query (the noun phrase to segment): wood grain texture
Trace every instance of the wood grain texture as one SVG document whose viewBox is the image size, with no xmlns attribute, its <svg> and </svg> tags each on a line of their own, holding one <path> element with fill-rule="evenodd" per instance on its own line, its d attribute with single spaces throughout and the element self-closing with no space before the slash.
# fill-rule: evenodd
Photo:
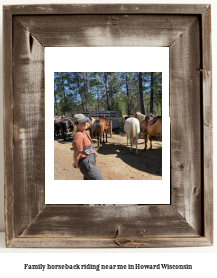
<svg viewBox="0 0 217 278">
<path fill-rule="evenodd" d="M 184 31 L 190 27 L 197 17 L 191 15 L 187 16 L 159 15 L 130 15 L 86 15 L 85 17 L 82 15 L 53 15 L 30 17 L 32 16 L 22 16 L 16 17 L 37 39 L 42 44 L 47 47 L 72 46 L 77 47 L 90 46 L 92 47 L 111 46 L 115 47 L 120 46 L 167 47 L 171 45 Z"/>
<path fill-rule="evenodd" d="M 3 70 L 3 89 L 4 93 L 3 97 L 4 105 L 4 171 L 5 208 L 5 212 L 6 216 L 5 219 L 6 241 L 6 246 L 14 236 L 14 209 L 13 194 L 14 188 L 13 173 L 14 169 L 13 150 L 13 91 L 12 82 L 13 78 L 12 51 L 12 16 L 8 11 L 4 9 L 3 14 L 4 21 L 3 22 Z"/>
<path fill-rule="evenodd" d="M 203 113 L 202 117 L 203 123 L 203 152 L 204 166 L 203 170 L 204 180 L 204 214 L 205 236 L 213 243 L 213 116 L 212 111 L 213 107 L 212 98 L 212 59 L 211 26 L 211 6 L 207 5 L 205 10 L 202 15 L 201 22 L 202 20 L 202 70 L 203 86 L 202 95 Z"/>
<path fill-rule="evenodd" d="M 213 240 L 212 161 L 212 122 L 209 118 L 212 114 L 211 87 L 210 5 L 121 5 L 84 5 L 25 5 L 4 7 L 4 100 L 5 154 L 5 199 L 6 221 L 6 243 L 8 247 L 44 247 L 48 248 L 97 247 L 172 247 L 185 246 L 203 246 L 212 245 Z M 44 204 L 44 133 L 44 46 L 133 46 L 170 46 L 170 106 L 171 130 L 171 206 L 74 206 L 48 206 Z"/>
<path fill-rule="evenodd" d="M 171 237 L 169 236 L 180 237 L 187 234 L 190 237 L 198 235 L 180 215 L 169 205 L 161 206 L 151 205 L 153 206 L 105 206 L 61 206 L 47 205 L 40 214 L 22 234 L 21 237 L 30 237 L 28 236 L 42 237 L 45 235 L 48 237 L 56 237 L 61 236 L 65 237 L 104 238 L 130 238 L 134 237 L 139 239 L 149 237 Z"/>
<path fill-rule="evenodd" d="M 15 236 L 21 234 L 22 232 L 36 216 L 44 206 L 45 166 L 45 149 L 44 92 L 44 48 L 28 31 L 15 17 L 13 23 L 13 51 L 14 77 L 13 84 L 14 122 L 13 126 L 14 142 L 14 148 L 13 155 L 15 163 L 14 164 L 14 208 L 16 212 L 15 217 Z"/>
<path fill-rule="evenodd" d="M 202 14 L 208 5 L 204 5 L 174 4 L 165 4 L 161 5 L 157 4 L 96 4 L 44 4 L 42 5 L 16 5 L 4 6 L 14 15 L 26 15 L 33 14 L 31 15 L 50 14 L 88 14 L 142 14 L 180 14 L 184 15 L 189 14 Z"/>
<path fill-rule="evenodd" d="M 18 238 L 14 238 L 10 243 L 8 247 L 13 248 L 79 248 L 140 248 L 158 248 L 181 247 L 194 247 L 211 246 L 210 242 L 204 237 L 200 237 L 190 238 L 186 237 L 174 238 L 173 237 L 167 238 L 153 238 L 139 239 L 135 238 L 117 239 L 111 238 L 107 239 L 91 238 L 55 238 L 35 238 L 37 237 L 25 238 L 20 237 Z"/>
<path fill-rule="evenodd" d="M 206 126 L 204 126 L 204 197 L 203 201 L 204 209 L 204 234 L 208 240 L 212 243 L 213 243 L 213 185 L 213 140 L 213 132 L 211 128 Z"/>
<path fill-rule="evenodd" d="M 212 99 L 212 53 L 211 44 L 212 46 L 211 39 L 211 8 L 212 7 L 208 6 L 207 7 L 203 14 L 201 19 L 202 21 L 202 50 L 203 48 L 202 57 L 202 68 L 201 68 L 203 79 L 203 104 L 204 118 L 203 116 L 204 125 L 208 126 L 212 128 L 213 127 L 212 106 L 213 106 Z"/>
<path fill-rule="evenodd" d="M 202 133 L 201 126 L 201 103 L 200 72 L 199 70 L 201 61 L 200 57 L 200 38 L 199 17 L 192 24 L 170 47 L 170 107 L 171 129 L 171 181 L 172 193 L 171 204 L 190 225 L 200 234 L 202 230 L 202 221 L 201 217 L 202 209 L 202 190 L 201 169 L 202 165 L 201 140 Z"/>
</svg>

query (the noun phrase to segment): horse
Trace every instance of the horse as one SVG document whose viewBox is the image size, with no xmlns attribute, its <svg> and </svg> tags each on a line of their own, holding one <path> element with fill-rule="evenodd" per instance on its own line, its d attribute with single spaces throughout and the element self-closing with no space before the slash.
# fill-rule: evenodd
<svg viewBox="0 0 217 278">
<path fill-rule="evenodd" d="M 61 116 L 57 116 L 57 115 L 53 118 L 56 120 L 62 120 L 62 117 Z"/>
<path fill-rule="evenodd" d="M 147 141 L 149 137 L 150 145 L 150 149 L 152 149 L 152 136 L 162 136 L 162 118 L 159 116 L 155 116 L 152 114 L 150 119 L 149 120 L 149 116 L 146 116 L 138 112 L 135 112 L 135 117 L 139 120 L 143 134 L 145 143 L 145 147 L 144 148 L 146 151 L 147 147 Z"/>
<path fill-rule="evenodd" d="M 103 142 L 104 144 L 104 132 L 106 135 L 106 143 L 108 142 L 107 139 L 108 129 L 109 131 L 108 123 L 106 119 L 104 118 L 99 118 L 99 119 L 94 121 L 93 126 L 93 132 L 94 130 L 98 140 L 98 146 L 103 144 L 101 143 Z M 102 142 L 102 138 L 103 136 L 103 140 Z"/>
<path fill-rule="evenodd" d="M 61 138 L 64 138 L 64 141 L 66 141 L 66 136 L 69 131 L 69 129 L 72 130 L 74 129 L 74 125 L 73 121 L 69 119 L 65 119 L 61 120 L 57 119 L 59 120 L 54 120 L 54 138 L 56 134 L 57 138 L 58 137 L 60 136 L 60 132 L 61 130 Z"/>
<path fill-rule="evenodd" d="M 55 136 L 59 137 L 60 136 L 60 132 L 62 127 L 62 120 L 56 119 L 54 121 L 54 138 Z"/>
<path fill-rule="evenodd" d="M 66 141 L 66 136 L 69 131 L 69 128 L 72 132 L 74 128 L 74 124 L 72 120 L 68 119 L 67 120 L 66 118 L 62 120 L 61 133 L 61 138 L 64 138 L 64 141 Z"/>
<path fill-rule="evenodd" d="M 140 130 L 140 124 L 138 119 L 133 117 L 129 117 L 124 115 L 122 118 L 122 120 L 124 127 L 124 131 L 126 132 L 127 136 L 127 146 L 128 144 L 128 139 L 129 137 L 131 147 L 130 148 L 130 153 L 132 150 L 132 145 L 135 144 L 136 144 L 136 155 L 138 155 L 138 151 L 137 147 Z"/>
<path fill-rule="evenodd" d="M 132 117 L 135 118 L 135 116 L 134 116 L 130 114 L 131 115 L 123 115 L 122 118 L 122 125 L 124 128 L 124 124 L 127 119 Z"/>
</svg>

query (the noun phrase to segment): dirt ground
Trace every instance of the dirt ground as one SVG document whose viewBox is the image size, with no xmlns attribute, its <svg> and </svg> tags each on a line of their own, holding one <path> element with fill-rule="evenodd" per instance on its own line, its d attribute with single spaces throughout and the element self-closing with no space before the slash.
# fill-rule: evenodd
<svg viewBox="0 0 217 278">
<path fill-rule="evenodd" d="M 96 161 L 98 167 L 102 175 L 104 180 L 162 180 L 162 141 L 152 140 L 152 150 L 148 149 L 144 151 L 144 141 L 143 136 L 141 133 L 138 143 L 138 149 L 139 155 L 136 155 L 135 144 L 133 147 L 132 152 L 130 152 L 130 145 L 127 146 L 127 138 L 125 133 L 121 130 L 117 131 L 113 131 L 112 138 L 108 134 L 108 142 L 97 148 L 97 139 L 93 138 L 94 146 L 97 154 Z M 55 138 L 54 143 L 54 180 L 82 180 L 83 176 L 78 169 L 72 168 L 73 158 L 72 138 L 69 133 L 66 140 Z M 149 142 L 148 147 L 149 149 Z"/>
</svg>

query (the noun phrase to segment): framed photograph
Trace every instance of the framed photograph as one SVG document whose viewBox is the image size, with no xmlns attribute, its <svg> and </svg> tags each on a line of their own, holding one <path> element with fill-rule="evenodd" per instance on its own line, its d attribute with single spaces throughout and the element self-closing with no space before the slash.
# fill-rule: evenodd
<svg viewBox="0 0 217 278">
<path fill-rule="evenodd" d="M 4 142 L 5 164 L 5 207 L 6 247 L 13 247 L 98 248 L 173 247 L 208 246 L 213 244 L 213 182 L 212 101 L 211 11 L 211 5 L 106 4 L 58 5 L 28 5 L 4 6 L 3 32 L 4 68 Z M 46 141 L 47 134 L 53 134 L 53 123 L 49 125 L 48 117 L 54 117 L 54 111 L 48 113 L 47 105 L 50 93 L 47 70 L 53 59 L 53 65 L 51 71 L 54 83 L 54 72 L 100 72 L 104 71 L 117 72 L 164 72 L 157 69 L 146 70 L 146 61 L 160 66 L 164 55 L 159 56 L 155 52 L 148 54 L 148 48 L 168 49 L 168 55 L 164 64 L 168 64 L 168 90 L 167 106 L 168 115 L 162 115 L 165 123 L 170 128 L 164 129 L 162 150 L 169 159 L 168 169 L 162 171 L 162 181 L 167 185 L 167 201 L 160 201 L 161 188 L 154 190 L 146 200 L 144 188 L 149 184 L 150 180 L 140 180 L 102 181 L 100 186 L 98 181 L 80 191 L 85 181 L 71 180 L 71 189 L 65 188 L 64 182 L 58 185 L 57 197 L 63 195 L 73 196 L 65 201 L 60 200 L 48 201 L 45 192 L 50 184 L 50 197 L 55 189 L 49 179 L 49 162 L 54 167 L 53 156 L 46 153 L 49 147 Z M 109 69 L 107 62 L 103 69 L 90 66 L 102 57 L 101 65 L 104 58 L 114 56 L 121 57 L 120 49 L 125 58 L 114 67 Z M 59 57 L 64 57 L 65 65 L 72 64 L 70 68 L 54 69 Z M 92 64 L 85 56 L 88 52 L 96 49 Z M 115 196 L 128 196 L 128 199 L 114 198 L 107 201 L 102 198 L 106 195 Z M 49 49 L 55 51 L 60 48 L 59 54 L 52 54 L 49 63 L 46 57 Z M 53 107 L 54 88 L 52 84 L 51 94 Z M 120 67 L 124 60 L 127 66 Z M 63 56 L 69 49 L 71 54 Z M 143 156 L 149 150 L 142 150 Z M 91 200 L 90 196 L 100 196 Z M 164 181 L 164 174 L 169 178 Z M 155 201 L 150 201 L 152 194 Z"/>
<path fill-rule="evenodd" d="M 50 47 L 45 49 L 45 89 L 47 93 L 45 97 L 45 187 L 45 204 L 170 204 L 170 139 L 169 96 L 169 47 L 151 47 L 100 47 Z M 107 143 L 99 144 L 97 138 L 98 134 L 92 134 L 92 139 L 96 153 L 96 164 L 103 178 L 103 182 L 93 180 L 85 181 L 82 174 L 78 169 L 72 168 L 73 155 L 72 140 L 75 126 L 71 126 L 72 132 L 65 129 L 65 137 L 61 138 L 61 125 L 72 120 L 74 113 L 83 113 L 95 123 L 87 130 L 94 131 L 99 117 L 107 117 L 107 123 L 109 127 L 109 121 L 113 121 L 107 136 Z M 127 144 L 127 136 L 123 129 L 122 116 L 129 115 L 134 116 L 135 111 L 140 111 L 139 76 L 141 76 L 142 90 L 144 94 L 145 111 L 150 111 L 150 95 L 153 94 L 153 113 L 165 121 L 157 121 L 152 126 L 155 136 L 147 142 L 148 149 L 144 152 L 144 136 L 141 128 L 140 136 L 137 141 L 137 156 L 136 152 L 136 144 L 133 144 L 131 153 L 129 139 Z M 110 110 L 107 110 L 108 102 L 106 95 L 105 76 L 107 77 Z M 55 116 L 56 135 L 53 134 L 53 118 Z M 159 137 L 162 131 L 167 135 L 164 139 Z M 143 115 L 140 122 L 144 120 Z M 132 193 L 132 182 L 134 189 Z M 152 142 L 152 149 L 149 148 Z"/>
</svg>

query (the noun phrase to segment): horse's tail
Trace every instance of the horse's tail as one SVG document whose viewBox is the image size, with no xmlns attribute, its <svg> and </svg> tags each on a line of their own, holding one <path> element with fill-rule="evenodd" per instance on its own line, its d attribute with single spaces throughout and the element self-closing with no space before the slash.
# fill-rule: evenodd
<svg viewBox="0 0 217 278">
<path fill-rule="evenodd" d="M 132 134 L 133 144 L 137 143 L 136 142 L 137 139 L 138 141 L 140 130 L 140 124 L 138 119 L 134 118 L 132 118 Z"/>
<path fill-rule="evenodd" d="M 102 123 L 100 123 L 100 127 L 101 135 L 101 139 L 103 137 L 104 129 L 104 122 Z"/>
</svg>

